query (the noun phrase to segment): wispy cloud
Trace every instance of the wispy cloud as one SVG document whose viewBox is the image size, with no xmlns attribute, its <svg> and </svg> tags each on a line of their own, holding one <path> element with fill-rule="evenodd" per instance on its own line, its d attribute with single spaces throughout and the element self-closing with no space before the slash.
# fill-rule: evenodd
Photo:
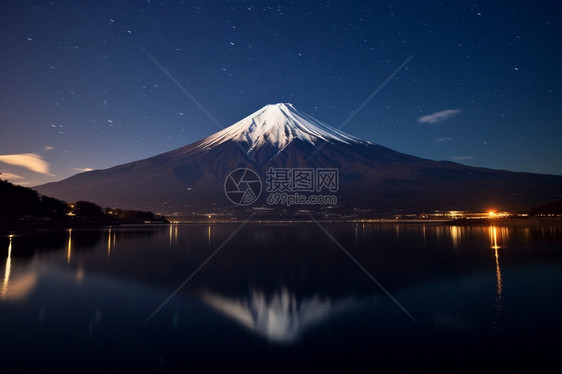
<svg viewBox="0 0 562 374">
<path fill-rule="evenodd" d="M 433 124 L 439 122 L 444 121 L 461 112 L 461 109 L 449 109 L 445 110 L 434 113 L 424 116 L 420 117 L 417 122 L 424 123 L 428 123 Z"/>
<path fill-rule="evenodd" d="M 42 149 L 45 151 L 50 151 L 56 149 L 52 146 L 46 146 Z"/>
<path fill-rule="evenodd" d="M 4 179 L 12 181 L 13 180 L 20 180 L 24 178 L 24 177 L 19 175 L 7 172 L 0 171 L 0 179 Z"/>
<path fill-rule="evenodd" d="M 434 139 L 434 142 L 440 143 L 442 142 L 451 141 L 452 139 L 452 137 L 442 137 Z"/>
<path fill-rule="evenodd" d="M 474 159 L 475 157 L 471 155 L 467 155 L 463 156 L 454 156 L 450 158 L 455 161 L 460 161 L 465 160 Z"/>
<path fill-rule="evenodd" d="M 39 155 L 34 153 L 26 153 L 23 154 L 0 155 L 0 162 L 16 166 L 25 168 L 31 171 L 41 174 L 47 175 L 51 175 L 49 169 L 50 165 Z"/>
<path fill-rule="evenodd" d="M 94 169 L 88 167 L 86 168 L 77 168 L 73 167 L 72 169 L 73 169 L 80 172 L 84 172 L 93 171 Z"/>
</svg>

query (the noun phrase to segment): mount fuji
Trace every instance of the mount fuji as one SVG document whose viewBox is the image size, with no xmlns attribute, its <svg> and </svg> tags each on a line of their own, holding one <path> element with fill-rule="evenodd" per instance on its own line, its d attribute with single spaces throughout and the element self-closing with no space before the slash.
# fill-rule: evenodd
<svg viewBox="0 0 562 374">
<path fill-rule="evenodd" d="M 558 199 L 562 196 L 562 176 L 522 173 L 471 167 L 447 161 L 434 161 L 404 154 L 344 133 L 300 111 L 290 104 L 280 103 L 266 106 L 231 126 L 194 143 L 153 157 L 105 169 L 81 173 L 60 181 L 37 186 L 39 193 L 68 201 L 88 200 L 104 206 L 148 210 L 164 214 L 188 215 L 230 212 L 234 214 L 249 211 L 282 211 L 287 215 L 305 209 L 343 216 L 351 214 L 384 215 L 399 212 L 431 212 L 435 210 L 458 210 L 479 211 L 492 208 L 496 209 L 525 211 L 534 206 Z M 225 194 L 225 181 L 233 170 L 245 168 L 253 170 L 263 184 L 270 168 L 295 168 L 337 169 L 339 174 L 339 187 L 336 192 L 337 204 L 321 206 L 272 207 L 266 203 L 266 197 L 264 193 L 251 205 L 244 207 L 233 204 Z"/>
</svg>

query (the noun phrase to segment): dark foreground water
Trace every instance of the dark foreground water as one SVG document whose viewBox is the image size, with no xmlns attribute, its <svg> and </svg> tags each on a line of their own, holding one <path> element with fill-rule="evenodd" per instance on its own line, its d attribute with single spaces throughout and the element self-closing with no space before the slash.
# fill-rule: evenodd
<svg viewBox="0 0 562 374">
<path fill-rule="evenodd" d="M 0 238 L 0 372 L 185 372 L 191 369 L 213 369 L 257 371 L 317 371 L 329 369 L 417 370 L 428 367 L 450 372 L 470 368 L 480 369 L 533 368 L 547 364 L 560 366 L 562 347 L 562 229 L 555 227 L 531 228 L 431 226 L 427 225 L 323 224 L 324 229 L 312 224 L 248 224 L 239 230 L 239 224 L 171 225 L 37 232 L 33 234 Z"/>
</svg>

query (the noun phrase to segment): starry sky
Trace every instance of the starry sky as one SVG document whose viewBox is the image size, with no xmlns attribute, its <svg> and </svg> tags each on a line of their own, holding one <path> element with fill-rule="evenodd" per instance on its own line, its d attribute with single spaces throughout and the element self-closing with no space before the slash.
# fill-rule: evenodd
<svg viewBox="0 0 562 374">
<path fill-rule="evenodd" d="M 557 1 L 451 1 L 190 1 L 30 1 L 0 0 L 0 177 L 27 186 L 59 180 L 85 170 L 100 169 L 148 157 L 186 145 L 230 125 L 269 103 L 290 102 L 297 108 L 329 124 L 351 134 L 398 151 L 435 160 L 450 160 L 468 165 L 537 173 L 562 174 L 562 5 Z"/>
</svg>

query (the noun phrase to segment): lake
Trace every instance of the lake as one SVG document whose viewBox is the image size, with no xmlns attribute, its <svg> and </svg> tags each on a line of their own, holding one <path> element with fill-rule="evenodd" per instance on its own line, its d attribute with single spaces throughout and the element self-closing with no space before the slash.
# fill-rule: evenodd
<svg viewBox="0 0 562 374">
<path fill-rule="evenodd" d="M 562 349 L 562 227 L 552 226 L 536 227 L 466 226 L 407 224 L 311 223 L 245 223 L 180 224 L 37 231 L 26 235 L 5 235 L 0 238 L 0 372 L 183 372 L 192 369 L 263 371 L 376 370 L 399 370 L 429 368 L 451 371 L 459 368 L 502 369 L 513 366 L 534 368 L 537 362 L 559 366 Z"/>
</svg>

